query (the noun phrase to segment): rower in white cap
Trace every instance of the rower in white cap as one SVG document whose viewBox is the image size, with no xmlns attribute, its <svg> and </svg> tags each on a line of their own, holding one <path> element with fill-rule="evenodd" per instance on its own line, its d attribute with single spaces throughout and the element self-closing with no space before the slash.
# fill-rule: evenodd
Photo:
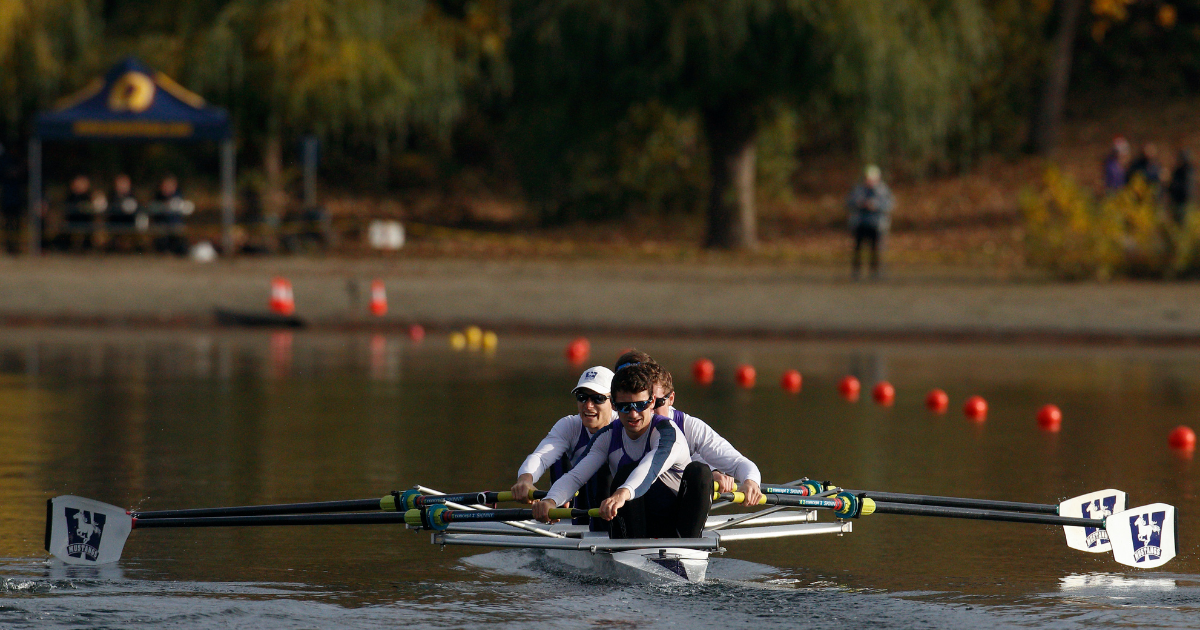
<svg viewBox="0 0 1200 630">
<path fill-rule="evenodd" d="M 535 482 L 546 472 L 550 472 L 552 484 L 572 468 L 582 458 L 594 433 L 618 419 L 613 409 L 610 389 L 614 373 L 606 367 L 594 366 L 584 371 L 572 392 L 577 402 L 578 413 L 559 419 L 547 435 L 524 461 L 518 471 L 518 479 L 511 489 L 515 499 L 529 501 L 532 497 Z M 607 498 L 610 480 L 606 466 L 596 474 L 579 493 L 574 506 L 583 509 L 598 507 L 600 501 Z"/>
</svg>

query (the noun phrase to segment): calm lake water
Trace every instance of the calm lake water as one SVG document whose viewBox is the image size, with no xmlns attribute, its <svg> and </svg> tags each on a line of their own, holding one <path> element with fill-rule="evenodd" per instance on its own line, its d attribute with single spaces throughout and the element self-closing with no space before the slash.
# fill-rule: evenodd
<svg viewBox="0 0 1200 630">
<path fill-rule="evenodd" d="M 630 345 L 647 350 L 676 373 L 679 408 L 704 419 L 758 463 L 768 483 L 810 476 L 857 488 L 1051 503 L 1108 486 L 1127 490 L 1132 506 L 1163 500 L 1179 508 L 1180 556 L 1159 570 L 1140 571 L 1065 547 L 1061 530 L 1046 526 L 879 515 L 859 519 L 851 535 L 734 543 L 713 562 L 704 585 L 628 584 L 570 573 L 533 552 L 432 547 L 428 536 L 391 526 L 135 530 L 119 564 L 103 569 L 73 569 L 49 560 L 42 548 L 46 498 L 70 493 L 143 510 L 374 497 L 418 483 L 451 492 L 508 488 L 520 462 L 558 418 L 574 411 L 570 391 L 581 371 L 564 360 L 565 337 L 504 336 L 496 353 L 454 352 L 442 336 L 416 344 L 403 337 L 364 333 L 0 330 L 0 628 L 128 628 L 525 627 L 540 622 L 559 627 L 886 627 L 1200 627 L 1200 545 L 1196 462 L 1167 448 L 1166 433 L 1180 423 L 1200 429 L 1200 350 L 1009 346 L 839 344 L 625 338 L 593 338 L 591 363 L 609 364 Z M 882 378 L 897 386 L 894 407 L 842 401 L 834 386 L 847 373 L 858 374 L 866 389 Z M 715 360 L 718 380 L 708 388 L 693 384 L 689 366 L 702 355 Z M 985 423 L 970 423 L 959 410 L 972 394 L 984 395 L 992 408 Z M 1033 417 L 1046 402 L 1063 408 L 1061 432 L 1042 432 Z M 950 393 L 951 412 L 936 416 L 923 409 L 924 395 L 935 386 Z M 732 369 L 741 362 L 756 365 L 760 383 L 749 391 L 733 385 Z M 791 367 L 804 373 L 803 392 L 789 396 L 778 387 L 780 374 Z"/>
</svg>

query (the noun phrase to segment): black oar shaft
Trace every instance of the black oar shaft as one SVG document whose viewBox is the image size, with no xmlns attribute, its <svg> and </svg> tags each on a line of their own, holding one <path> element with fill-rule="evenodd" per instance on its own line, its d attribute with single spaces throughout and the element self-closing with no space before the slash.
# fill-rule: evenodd
<svg viewBox="0 0 1200 630">
<path fill-rule="evenodd" d="M 877 501 L 907 504 L 967 508 L 1003 510 L 1058 515 L 1058 505 L 950 497 L 884 492 L 865 490 L 845 490 L 853 494 L 864 495 Z"/>
<path fill-rule="evenodd" d="M 294 526 L 319 525 L 386 524 L 390 523 L 418 525 L 425 510 L 411 510 L 404 512 L 387 512 L 340 514 L 301 514 L 163 518 L 144 519 L 135 516 L 133 523 L 134 529 L 157 528 L 212 527 L 239 526 Z M 488 522 L 529 520 L 533 518 L 532 509 L 501 509 L 497 510 L 445 510 L 440 517 L 445 523 L 456 522 Z M 571 518 L 589 516 L 589 510 L 556 508 L 549 511 L 552 518 Z"/>
<path fill-rule="evenodd" d="M 145 519 L 136 515 L 133 524 L 134 529 L 155 528 L 245 526 L 325 525 L 405 523 L 405 512 L 378 512 L 376 513 L 328 514 L 247 515 L 235 516 L 160 518 Z"/>
<path fill-rule="evenodd" d="M 357 512 L 381 509 L 381 498 L 373 499 L 347 500 L 303 503 L 184 509 L 136 512 L 132 514 L 140 520 L 152 520 L 168 518 L 190 518 L 279 515 L 288 514 L 309 514 L 343 512 Z"/>
<path fill-rule="evenodd" d="M 517 521 L 530 520 L 534 518 L 531 509 L 521 509 L 504 509 L 471 511 L 467 510 L 451 510 L 443 517 L 446 522 L 478 522 Z M 567 509 L 558 508 L 551 510 L 551 517 L 556 518 L 572 518 L 589 516 L 589 510 L 567 508 Z"/>
<path fill-rule="evenodd" d="M 1105 528 L 1104 520 L 1066 517 L 1042 514 L 939 506 L 927 506 L 880 502 L 876 501 L 874 513 L 883 513 L 997 521 L 1100 528 Z"/>
</svg>

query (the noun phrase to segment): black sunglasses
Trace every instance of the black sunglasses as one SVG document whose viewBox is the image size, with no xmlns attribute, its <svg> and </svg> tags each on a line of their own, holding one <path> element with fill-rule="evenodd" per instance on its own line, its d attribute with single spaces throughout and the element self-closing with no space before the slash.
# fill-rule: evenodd
<svg viewBox="0 0 1200 630">
<path fill-rule="evenodd" d="M 580 391 L 575 393 L 575 397 L 578 402 L 584 403 L 590 399 L 597 406 L 604 404 L 609 398 L 608 396 L 600 394 L 591 394 Z"/>
<path fill-rule="evenodd" d="M 621 413 L 641 412 L 655 405 L 656 399 L 652 397 L 646 400 L 618 403 L 614 401 L 614 408 Z"/>
</svg>

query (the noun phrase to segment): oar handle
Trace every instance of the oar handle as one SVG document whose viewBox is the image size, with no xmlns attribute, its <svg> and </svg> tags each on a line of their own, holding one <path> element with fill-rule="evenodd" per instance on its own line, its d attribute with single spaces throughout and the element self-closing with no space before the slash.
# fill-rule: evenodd
<svg viewBox="0 0 1200 630">
<path fill-rule="evenodd" d="M 397 509 L 401 511 L 424 508 L 439 504 L 454 503 L 470 505 L 489 505 L 499 503 L 516 501 L 511 491 L 489 491 L 434 495 L 427 495 L 414 488 L 403 492 L 393 492 L 391 496 L 384 499 L 392 499 L 392 507 L 386 509 Z M 546 491 L 535 491 L 531 494 L 533 499 L 540 500 L 546 496 Z"/>
<path fill-rule="evenodd" d="M 461 510 L 452 510 L 443 505 L 434 505 L 428 508 L 408 510 L 405 514 L 405 522 L 413 527 L 443 531 L 452 523 L 473 522 L 494 522 L 530 520 L 534 518 L 532 509 Z M 550 519 L 564 519 L 580 517 L 599 517 L 599 509 L 551 508 L 548 513 Z"/>
<path fill-rule="evenodd" d="M 760 489 L 763 494 L 780 494 L 802 496 L 815 496 L 824 492 L 827 485 L 823 482 L 811 480 L 805 480 L 794 485 L 760 484 Z M 714 481 L 714 492 L 720 492 L 719 483 Z M 739 486 L 734 483 L 734 492 L 738 491 Z M 831 484 L 829 488 L 834 488 Z"/>
<path fill-rule="evenodd" d="M 788 495 L 765 494 L 760 497 L 757 505 L 782 505 L 792 507 L 801 507 L 833 510 L 839 518 L 856 518 L 874 513 L 876 504 L 871 498 L 861 498 L 847 492 L 840 492 L 831 498 L 817 498 Z M 741 491 L 731 493 L 714 493 L 714 500 L 725 500 L 734 503 L 745 503 L 745 495 Z"/>
</svg>

